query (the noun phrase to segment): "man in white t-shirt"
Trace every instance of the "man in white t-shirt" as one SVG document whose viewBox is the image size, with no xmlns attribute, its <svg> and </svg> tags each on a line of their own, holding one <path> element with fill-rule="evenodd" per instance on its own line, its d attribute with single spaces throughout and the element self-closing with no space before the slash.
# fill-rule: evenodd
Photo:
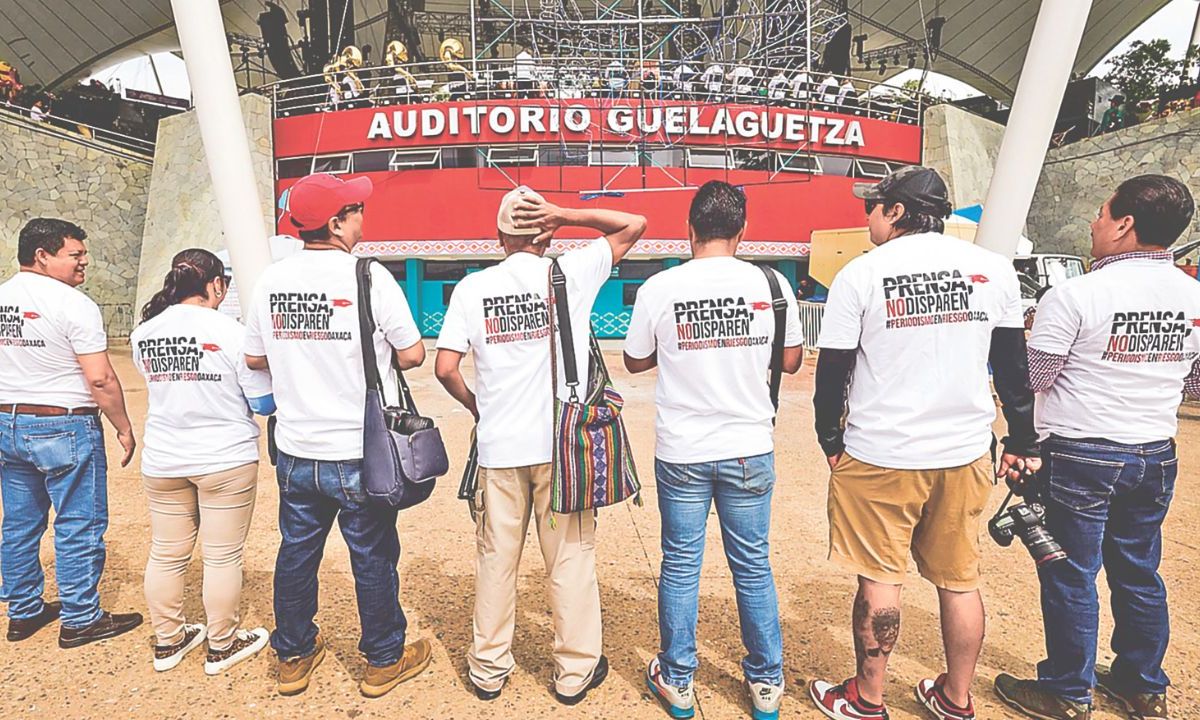
<svg viewBox="0 0 1200 720">
<path fill-rule="evenodd" d="M 397 510 L 367 499 L 362 480 L 363 426 L 366 385 L 362 363 L 355 257 L 350 253 L 362 237 L 364 204 L 373 187 L 367 177 L 345 181 L 325 173 L 303 177 L 289 192 L 289 212 L 305 249 L 266 268 L 245 311 L 247 334 L 244 349 L 250 369 L 271 369 L 276 406 L 281 542 L 274 575 L 274 610 L 276 627 L 270 640 L 279 657 L 279 693 L 289 695 L 304 691 L 326 648 L 313 620 L 317 610 L 317 575 L 326 538 L 336 518 L 349 549 L 355 578 L 362 636 L 359 648 L 369 663 L 359 689 L 370 698 L 381 695 L 421 672 L 430 662 L 428 639 L 405 645 L 407 623 L 399 602 Z M 421 365 L 426 351 L 403 292 L 383 266 L 372 264 L 370 300 L 375 324 L 374 351 L 385 388 L 395 389 L 392 356 L 403 370 Z"/>
<path fill-rule="evenodd" d="M 573 706 L 607 677 L 608 663 L 602 652 L 602 631 L 594 552 L 595 519 L 592 511 L 555 516 L 550 511 L 553 428 L 553 387 L 564 401 L 570 397 L 560 364 L 557 378 L 551 378 L 550 333 L 547 306 L 550 260 L 544 256 L 555 230 L 567 226 L 589 228 L 603 235 L 584 247 L 564 253 L 559 259 L 566 283 L 579 377 L 588 378 L 590 314 L 599 289 L 645 230 L 645 218 L 616 211 L 558 208 L 524 185 L 505 194 L 498 213 L 498 236 L 506 257 L 502 263 L 465 277 L 453 291 L 437 345 L 436 376 L 447 391 L 477 418 L 478 461 L 476 587 L 472 646 L 468 654 L 470 678 L 479 697 L 487 701 L 498 697 L 515 664 L 511 649 L 516 612 L 517 572 L 531 511 L 535 518 L 540 546 L 547 570 L 555 631 L 555 695 L 560 702 Z M 459 369 L 465 354 L 471 353 L 475 370 L 474 392 L 468 387 Z"/>
<path fill-rule="evenodd" d="M 535 85 L 535 63 L 534 58 L 527 47 L 523 47 L 519 53 L 514 57 L 513 71 L 518 98 L 531 98 Z"/>
<path fill-rule="evenodd" d="M 130 463 L 136 446 L 121 387 L 107 354 L 107 339 L 99 307 L 76 287 L 84 282 L 88 261 L 85 230 L 62 219 L 34 218 L 23 227 L 18 236 L 18 273 L 0 286 L 0 487 L 3 497 L 3 521 L 0 544 L 0 599 L 8 604 L 8 641 L 22 641 L 61 616 L 59 647 L 70 648 L 122 634 L 142 624 L 139 613 L 113 614 L 101 609 L 98 587 L 107 557 L 103 537 L 108 525 L 107 462 L 100 413 L 111 421 L 124 452 L 121 467 Z M 39 549 L 51 506 L 55 512 L 55 570 L 59 601 L 46 601 Z"/>
<path fill-rule="evenodd" d="M 788 90 L 789 80 L 783 69 L 781 69 L 769 80 L 767 89 L 768 93 L 768 98 L 773 105 L 782 105 L 785 99 Z"/>
<path fill-rule="evenodd" d="M 730 89 L 731 100 L 735 102 L 749 102 L 753 99 L 752 94 L 753 90 L 752 86 L 755 75 L 754 70 L 743 62 L 736 65 L 729 73 L 728 78 Z"/>
<path fill-rule="evenodd" d="M 811 77 L 807 72 L 801 71 L 794 76 L 791 82 L 791 90 L 792 96 L 798 104 L 804 104 L 808 102 L 811 88 Z"/>
<path fill-rule="evenodd" d="M 1047 531 L 1063 546 L 1068 559 L 1038 567 L 1047 656 L 1037 667 L 1037 681 L 999 675 L 995 691 L 1009 704 L 1035 718 L 1087 718 L 1094 686 L 1121 703 L 1132 718 L 1167 718 L 1167 677 L 1161 665 L 1169 644 L 1169 618 L 1165 588 L 1158 571 L 1162 548 L 1161 527 L 1171 501 L 1179 469 L 1174 441 L 1181 396 L 1200 397 L 1200 284 L 1174 266 L 1170 245 L 1193 226 L 1194 200 L 1183 182 L 1159 174 L 1127 179 L 1101 207 L 1091 227 L 1093 264 L 1090 273 L 1054 286 L 1041 300 L 1029 343 L 1031 386 L 1038 395 L 1037 423 L 1045 469 L 1033 488 L 1045 506 Z M 1110 666 L 1096 665 L 1099 617 L 1096 578 L 1103 566 L 1112 595 L 1114 661 Z"/>
<path fill-rule="evenodd" d="M 647 668 L 647 684 L 675 719 L 694 715 L 693 676 L 699 666 L 696 643 L 700 575 L 708 514 L 714 502 L 733 579 L 746 654 L 742 664 L 756 719 L 777 719 L 784 686 L 782 639 L 776 590 L 769 561 L 769 533 L 772 491 L 774 484 L 773 423 L 775 415 L 768 379 L 776 333 L 784 334 L 780 372 L 797 373 L 802 361 L 803 339 L 794 292 L 784 277 L 772 269 L 786 321 L 778 328 L 772 288 L 762 269 L 735 257 L 746 224 L 746 199 L 742 191 L 722 181 L 709 181 L 698 190 L 689 209 L 688 229 L 693 259 L 649 278 L 638 291 L 626 340 L 624 362 L 633 374 L 658 367 L 655 472 L 662 527 L 662 561 L 658 595 L 660 651 Z"/>
<path fill-rule="evenodd" d="M 887 718 L 883 695 L 887 665 L 900 630 L 900 597 L 910 549 L 920 574 L 938 588 L 948 672 L 917 684 L 917 697 L 938 719 L 969 720 L 975 716 L 969 690 L 983 639 L 984 610 L 979 591 L 979 520 L 993 488 L 991 453 L 996 406 L 988 382 L 989 362 L 1008 426 L 1000 471 L 1011 479 L 1038 466 L 1018 279 L 1008 258 L 942 233 L 951 208 L 943 180 L 931 169 L 907 165 L 876 184 L 856 183 L 853 193 L 865 201 L 870 238 L 877 248 L 850 261 L 834 278 L 822 320 L 814 399 L 817 435 L 832 471 L 829 490 L 830 558 L 859 577 L 852 618 L 858 673 L 838 686 L 817 679 L 810 685 L 810 696 L 827 717 L 854 720 Z"/>
<path fill-rule="evenodd" d="M 720 102 L 723 100 L 722 93 L 722 85 L 725 74 L 721 66 L 715 62 L 706 67 L 701 76 L 701 81 L 708 99 L 713 102 Z"/>
</svg>

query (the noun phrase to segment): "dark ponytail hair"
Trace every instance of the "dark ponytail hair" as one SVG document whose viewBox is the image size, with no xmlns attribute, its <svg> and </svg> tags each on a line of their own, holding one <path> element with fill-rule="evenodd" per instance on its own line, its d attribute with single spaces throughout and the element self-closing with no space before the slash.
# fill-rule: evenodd
<svg viewBox="0 0 1200 720">
<path fill-rule="evenodd" d="M 167 308 L 191 297 L 199 296 L 207 298 L 206 285 L 219 277 L 224 277 L 224 264 L 216 255 L 206 249 L 192 248 L 181 251 L 173 257 L 171 269 L 164 278 L 163 287 L 145 305 L 142 310 L 142 322 L 147 321 L 160 314 Z"/>
</svg>

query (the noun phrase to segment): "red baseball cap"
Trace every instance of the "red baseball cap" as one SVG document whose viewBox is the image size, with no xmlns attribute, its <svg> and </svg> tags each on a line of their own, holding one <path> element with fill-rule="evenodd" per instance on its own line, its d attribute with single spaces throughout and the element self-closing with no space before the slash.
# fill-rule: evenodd
<svg viewBox="0 0 1200 720">
<path fill-rule="evenodd" d="M 302 178 L 288 191 L 288 207 L 291 217 L 291 222 L 300 230 L 314 230 L 323 226 L 346 206 L 363 202 L 372 193 L 373 185 L 369 178 L 361 177 L 346 181 L 327 173 L 315 173 Z"/>
</svg>

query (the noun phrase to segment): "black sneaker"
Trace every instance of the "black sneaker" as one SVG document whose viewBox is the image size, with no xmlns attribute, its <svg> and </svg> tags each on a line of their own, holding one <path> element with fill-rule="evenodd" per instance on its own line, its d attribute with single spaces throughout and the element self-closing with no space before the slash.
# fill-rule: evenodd
<svg viewBox="0 0 1200 720">
<path fill-rule="evenodd" d="M 1038 720 L 1091 720 L 1091 710 L 1090 705 L 1075 702 L 1049 692 L 1040 687 L 1037 681 L 1020 679 L 1002 672 L 994 681 L 994 690 L 998 697 L 1013 709 Z"/>
<path fill-rule="evenodd" d="M 555 691 L 555 696 L 558 701 L 565 705 L 572 706 L 577 704 L 584 700 L 589 691 L 601 685 L 606 678 L 609 670 L 609 664 L 605 655 L 601 655 L 593 672 L 592 678 L 586 687 L 574 696 L 567 696 Z"/>
<path fill-rule="evenodd" d="M 82 628 L 60 628 L 59 646 L 64 649 L 68 649 L 82 646 L 94 642 L 118 636 L 134 629 L 141 625 L 143 621 L 143 616 L 137 613 L 117 614 L 104 611 L 99 619 L 90 625 Z"/>
<path fill-rule="evenodd" d="M 29 638 L 42 628 L 59 618 L 61 611 L 61 601 L 45 602 L 42 609 L 38 615 L 28 618 L 10 620 L 6 636 L 8 642 L 18 642 Z"/>
<path fill-rule="evenodd" d="M 500 687 L 495 690 L 487 690 L 477 685 L 472 679 L 471 683 L 474 693 L 479 700 L 486 701 L 492 701 L 500 697 L 508 679 L 506 676 Z"/>
</svg>

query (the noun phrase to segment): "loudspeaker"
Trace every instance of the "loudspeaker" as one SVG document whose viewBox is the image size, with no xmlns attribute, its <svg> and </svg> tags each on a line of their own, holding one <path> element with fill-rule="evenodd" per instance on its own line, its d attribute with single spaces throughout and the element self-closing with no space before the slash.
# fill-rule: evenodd
<svg viewBox="0 0 1200 720">
<path fill-rule="evenodd" d="M 294 60 L 291 50 L 291 43 L 287 33 L 287 14 L 280 6 L 272 2 L 268 2 L 266 11 L 259 15 L 258 22 L 266 48 L 266 54 L 277 76 L 284 80 L 299 77 L 301 73 Z"/>
<path fill-rule="evenodd" d="M 308 28 L 308 43 L 306 47 L 305 63 L 310 73 L 320 72 L 321 68 L 346 46 L 355 44 L 354 4 L 349 0 L 310 0 L 307 6 Z"/>
<path fill-rule="evenodd" d="M 847 21 L 835 33 L 825 46 L 821 67 L 823 72 L 836 75 L 847 76 L 850 72 L 850 52 L 852 41 L 852 27 Z"/>
</svg>

